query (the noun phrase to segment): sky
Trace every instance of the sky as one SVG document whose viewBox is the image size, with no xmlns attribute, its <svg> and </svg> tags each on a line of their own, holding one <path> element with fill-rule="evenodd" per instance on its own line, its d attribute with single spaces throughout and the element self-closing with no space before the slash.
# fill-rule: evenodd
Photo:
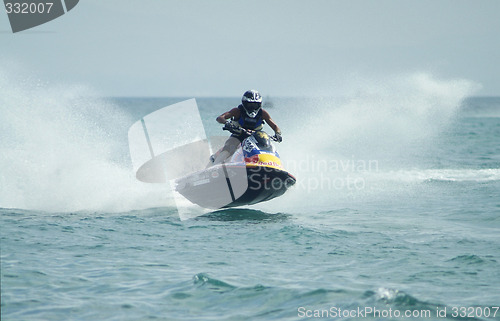
<svg viewBox="0 0 500 321">
<path fill-rule="evenodd" d="M 6 13 L 0 13 L 0 70 L 20 68 L 42 82 L 85 85 L 106 96 L 239 96 L 247 89 L 254 88 L 273 96 L 340 95 L 346 83 L 361 77 L 375 78 L 408 73 L 425 72 L 444 79 L 466 79 L 481 85 L 478 95 L 500 96 L 500 1 L 496 0 L 413 0 L 261 0 L 253 1 L 231 0 L 81 0 L 75 8 L 59 18 L 29 30 L 12 34 Z"/>
</svg>

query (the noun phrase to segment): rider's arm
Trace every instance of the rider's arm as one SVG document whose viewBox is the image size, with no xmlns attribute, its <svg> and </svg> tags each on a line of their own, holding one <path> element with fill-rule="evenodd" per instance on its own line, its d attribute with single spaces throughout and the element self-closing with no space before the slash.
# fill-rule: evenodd
<svg viewBox="0 0 500 321">
<path fill-rule="evenodd" d="M 263 110 L 262 111 L 262 116 L 266 123 L 277 133 L 281 134 L 281 131 L 277 124 L 276 124 L 270 116 L 270 115 L 267 111 Z"/>
<path fill-rule="evenodd" d="M 229 111 L 222 114 L 216 118 L 216 121 L 222 124 L 225 124 L 228 119 L 235 119 L 239 118 L 240 114 L 240 112 L 238 108 L 234 108 Z"/>
</svg>

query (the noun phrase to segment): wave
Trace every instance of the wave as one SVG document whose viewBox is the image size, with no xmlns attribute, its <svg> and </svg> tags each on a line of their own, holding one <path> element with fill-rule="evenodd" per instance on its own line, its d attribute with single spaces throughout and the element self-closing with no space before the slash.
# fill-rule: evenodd
<svg viewBox="0 0 500 321">
<path fill-rule="evenodd" d="M 449 262 L 451 262 L 463 265 L 463 264 L 468 265 L 479 265 L 487 263 L 496 263 L 497 261 L 492 257 L 491 256 L 483 258 L 477 255 L 472 254 L 470 255 L 463 255 L 457 256 L 449 260 Z"/>
<path fill-rule="evenodd" d="M 272 222 L 284 222 L 290 218 L 290 214 L 278 213 L 269 213 L 262 211 L 253 209 L 241 208 L 234 208 L 230 209 L 226 209 L 212 212 L 198 217 L 195 220 L 225 221 L 246 221 L 255 223 Z"/>
<path fill-rule="evenodd" d="M 177 307 L 190 306 L 193 313 L 202 313 L 208 319 L 219 319 L 222 314 L 228 319 L 284 319 L 299 320 L 308 317 L 339 318 L 354 319 L 358 317 L 396 319 L 414 318 L 443 319 L 458 319 L 453 313 L 453 309 L 443 302 L 422 300 L 417 297 L 397 289 L 383 287 L 364 291 L 340 288 L 336 289 L 325 288 L 309 289 L 297 287 L 254 285 L 235 285 L 213 277 L 205 273 L 199 273 L 194 275 L 191 282 L 183 281 L 171 287 L 166 295 L 169 302 Z"/>
<path fill-rule="evenodd" d="M 500 181 L 500 168 L 493 168 L 491 169 L 440 169 L 418 170 L 401 170 L 382 173 L 380 175 L 392 180 L 411 183 L 428 182 L 481 182 Z"/>
</svg>

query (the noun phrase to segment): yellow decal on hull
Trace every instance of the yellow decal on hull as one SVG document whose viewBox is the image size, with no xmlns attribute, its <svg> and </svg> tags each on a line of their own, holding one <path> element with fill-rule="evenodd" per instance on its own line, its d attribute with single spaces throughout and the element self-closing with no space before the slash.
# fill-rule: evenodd
<svg viewBox="0 0 500 321">
<path fill-rule="evenodd" d="M 258 160 L 254 157 L 252 157 L 252 162 L 249 162 L 245 165 L 250 166 L 262 166 L 274 168 L 282 170 L 284 170 L 280 159 L 277 157 L 273 155 L 269 154 L 259 154 L 254 156 L 258 156 Z"/>
</svg>

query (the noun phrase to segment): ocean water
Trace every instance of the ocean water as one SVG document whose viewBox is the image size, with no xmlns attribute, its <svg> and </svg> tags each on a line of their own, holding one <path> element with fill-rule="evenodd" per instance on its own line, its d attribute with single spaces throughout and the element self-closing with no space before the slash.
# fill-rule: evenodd
<svg viewBox="0 0 500 321">
<path fill-rule="evenodd" d="M 93 98 L 94 91 L 81 86 L 56 86 L 25 81 L 14 86 L 1 77 L 0 117 L 2 121 L 0 147 L 1 320 L 254 320 L 357 319 L 396 320 L 500 320 L 500 97 L 473 97 L 475 84 L 462 80 L 446 80 L 419 74 L 361 82 L 339 97 L 267 97 L 269 112 L 283 130 L 284 141 L 277 147 L 288 169 L 297 177 L 297 185 L 283 197 L 251 207 L 216 211 L 188 220 L 180 220 L 167 185 L 136 182 L 128 154 L 127 129 L 142 116 L 184 98 Z M 213 118 L 238 103 L 238 98 L 204 98 L 196 98 L 208 136 L 223 134 Z"/>
</svg>

